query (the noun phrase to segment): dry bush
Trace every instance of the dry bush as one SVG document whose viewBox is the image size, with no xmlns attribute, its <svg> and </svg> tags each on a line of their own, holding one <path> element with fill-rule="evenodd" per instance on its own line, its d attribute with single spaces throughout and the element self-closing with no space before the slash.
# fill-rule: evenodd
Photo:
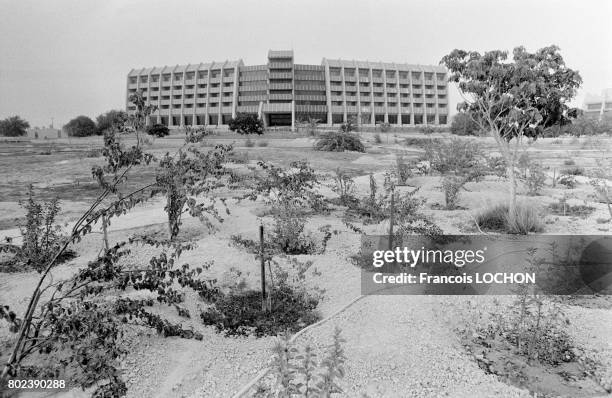
<svg viewBox="0 0 612 398">
<path fill-rule="evenodd" d="M 314 145 L 314 149 L 321 151 L 339 152 L 348 151 L 365 152 L 365 147 L 358 136 L 349 132 L 341 132 L 327 132 L 321 135 Z"/>
<path fill-rule="evenodd" d="M 541 218 L 536 208 L 533 204 L 526 202 L 518 202 L 515 217 L 510 217 L 509 212 L 508 204 L 501 203 L 486 207 L 478 212 L 475 216 L 476 222 L 481 229 L 508 233 L 511 234 L 527 234 L 531 232 L 542 232 L 544 228 L 541 222 Z"/>
</svg>

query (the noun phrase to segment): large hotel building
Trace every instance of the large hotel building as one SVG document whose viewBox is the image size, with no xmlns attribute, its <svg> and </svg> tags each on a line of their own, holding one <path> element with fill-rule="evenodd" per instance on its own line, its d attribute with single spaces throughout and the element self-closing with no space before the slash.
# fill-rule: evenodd
<svg viewBox="0 0 612 398">
<path fill-rule="evenodd" d="M 321 65 L 294 64 L 293 51 L 269 51 L 267 65 L 244 65 L 243 60 L 147 68 L 130 71 L 127 78 L 127 97 L 137 91 L 142 92 L 148 104 L 157 105 L 157 110 L 147 122 L 164 124 L 170 127 L 191 126 L 225 126 L 237 113 L 255 114 L 262 118 L 266 126 L 295 126 L 298 122 L 312 118 L 318 119 L 324 125 L 338 125 L 352 118 L 360 125 L 373 126 L 379 123 L 388 123 L 392 126 L 443 125 L 448 123 L 448 92 L 445 67 L 437 66 L 323 59 Z M 127 113 L 133 112 L 135 107 L 126 99 Z"/>
</svg>

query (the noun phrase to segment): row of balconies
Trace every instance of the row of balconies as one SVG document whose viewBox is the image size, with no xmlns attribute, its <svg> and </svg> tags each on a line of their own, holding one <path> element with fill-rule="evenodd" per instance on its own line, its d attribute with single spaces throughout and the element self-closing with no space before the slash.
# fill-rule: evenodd
<svg viewBox="0 0 612 398">
<path fill-rule="evenodd" d="M 272 72 L 272 70 L 269 74 L 269 80 L 278 79 L 293 79 L 293 74 L 289 72 Z"/>
<path fill-rule="evenodd" d="M 268 68 L 271 69 L 292 69 L 293 67 L 293 63 L 291 62 L 286 62 L 270 61 L 268 64 Z"/>
<path fill-rule="evenodd" d="M 301 83 L 296 82 L 294 85 L 294 89 L 297 91 L 298 90 L 311 91 L 321 91 L 325 92 L 327 87 L 323 84 L 319 84 L 319 85 L 315 84 Z"/>
<path fill-rule="evenodd" d="M 296 74 L 294 78 L 294 80 L 299 81 L 297 80 L 304 81 L 317 81 L 323 83 L 321 84 L 325 84 L 325 77 L 323 76 L 309 75 Z"/>
<path fill-rule="evenodd" d="M 272 90 L 292 90 L 293 88 L 293 84 L 289 83 L 272 83 L 272 81 L 269 85 L 269 89 Z"/>
<path fill-rule="evenodd" d="M 326 96 L 324 95 L 296 95 L 295 98 L 296 101 L 300 100 L 303 101 L 326 101 Z"/>
</svg>

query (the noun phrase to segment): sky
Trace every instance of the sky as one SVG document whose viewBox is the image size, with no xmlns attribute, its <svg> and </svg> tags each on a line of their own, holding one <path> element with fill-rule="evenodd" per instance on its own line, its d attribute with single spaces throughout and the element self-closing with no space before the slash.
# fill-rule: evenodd
<svg viewBox="0 0 612 398">
<path fill-rule="evenodd" d="M 321 64 L 322 57 L 418 64 L 438 64 L 441 58 L 455 48 L 480 51 L 499 49 L 510 51 L 521 44 L 531 51 L 552 44 L 558 45 L 568 66 L 579 71 L 584 83 L 573 103 L 580 106 L 586 93 L 597 94 L 612 85 L 612 0 L 496 0 L 438 0 L 241 0 L 223 1 L 201 0 L 52 0 L 0 0 L 0 119 L 19 114 L 33 126 L 62 125 L 80 114 L 93 118 L 111 109 L 124 109 L 127 73 L 133 68 L 243 59 L 246 64 L 265 64 L 268 49 L 294 49 L 294 62 Z M 452 112 L 461 96 L 451 88 L 450 99 Z"/>
</svg>

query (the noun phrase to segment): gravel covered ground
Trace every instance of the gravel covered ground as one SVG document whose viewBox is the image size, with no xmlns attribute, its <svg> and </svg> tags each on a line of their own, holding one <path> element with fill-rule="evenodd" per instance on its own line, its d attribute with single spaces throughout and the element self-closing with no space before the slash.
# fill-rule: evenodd
<svg viewBox="0 0 612 398">
<path fill-rule="evenodd" d="M 506 384 L 494 376 L 486 374 L 463 350 L 456 331 L 472 324 L 478 317 L 478 313 L 493 309 L 493 297 L 369 296 L 360 300 L 326 323 L 297 338 L 296 346 L 310 345 L 321 353 L 331 341 L 334 327 L 341 328 L 347 359 L 346 376 L 341 383 L 346 397 L 358 397 L 364 394 L 370 397 L 516 397 L 529 396 L 528 392 Z M 173 310 L 155 307 L 168 318 L 203 334 L 203 341 L 158 337 L 154 331 L 136 327 L 128 331 L 125 342 L 131 352 L 122 364 L 130 398 L 161 397 L 230 397 L 269 363 L 274 338 L 227 338 L 201 323 L 198 314 L 201 303 L 195 296 L 188 296 L 186 305 L 192 315 L 191 319 L 178 318 Z M 182 231 L 197 240 L 198 248 L 183 255 L 180 259 L 193 265 L 210 260 L 216 261 L 208 276 L 217 278 L 222 285 L 228 282 L 228 269 L 236 268 L 250 286 L 258 286 L 258 266 L 252 255 L 230 244 L 230 235 L 237 234 L 256 239 L 259 220 L 264 208 L 261 203 L 244 202 L 239 205 L 229 205 L 232 212 L 214 235 L 203 232 L 197 220 L 187 219 Z M 312 260 L 320 275 L 311 275 L 308 283 L 326 290 L 319 307 L 322 317 L 328 316 L 360 295 L 360 271 L 348 258 L 359 250 L 360 236 L 349 231 L 336 214 L 312 217 L 307 228 L 313 231 L 328 223 L 339 233 L 332 236 L 325 254 L 313 256 L 298 256 L 302 260 Z M 602 378 L 612 381 L 612 310 L 565 305 L 564 309 L 571 320 L 569 331 L 579 346 L 589 350 L 604 364 Z M 118 219 L 111 227 L 111 240 L 121 240 L 133 233 L 164 231 L 163 203 L 156 202 Z M 0 275 L 0 302 L 13 302 L 19 312 L 28 302 L 23 293 L 30 291 L 36 280 L 36 273 Z M 605 206 L 598 203 L 596 212 L 587 220 L 546 216 L 546 233 L 565 233 L 569 230 L 584 233 L 602 233 L 593 219 L 606 216 Z M 469 186 L 469 192 L 462 193 L 462 204 L 474 210 L 499 197 L 503 183 L 489 179 Z M 425 209 L 446 233 L 468 232 L 473 223 L 467 211 L 442 211 Z M 101 247 L 99 235 L 92 235 L 76 246 L 79 257 L 55 269 L 56 278 L 68 275 L 94 257 Z M 420 177 L 414 180 L 421 188 L 419 194 L 428 199 L 428 207 L 443 200 L 438 177 Z M 356 168 L 383 160 L 387 166 L 393 164 L 394 155 L 377 156 L 365 155 L 352 160 Z M 143 248 L 134 251 L 129 259 L 140 262 L 147 261 L 156 250 Z M 364 175 L 356 179 L 358 191 L 364 193 L 370 178 Z M 74 391 L 54 395 L 58 397 L 86 397 L 88 392 Z M 546 202 L 563 191 L 547 189 L 544 196 L 537 199 Z M 0 324 L 0 341 L 10 342 L 10 336 L 4 326 Z M 375 176 L 382 182 L 382 173 Z"/>
</svg>

